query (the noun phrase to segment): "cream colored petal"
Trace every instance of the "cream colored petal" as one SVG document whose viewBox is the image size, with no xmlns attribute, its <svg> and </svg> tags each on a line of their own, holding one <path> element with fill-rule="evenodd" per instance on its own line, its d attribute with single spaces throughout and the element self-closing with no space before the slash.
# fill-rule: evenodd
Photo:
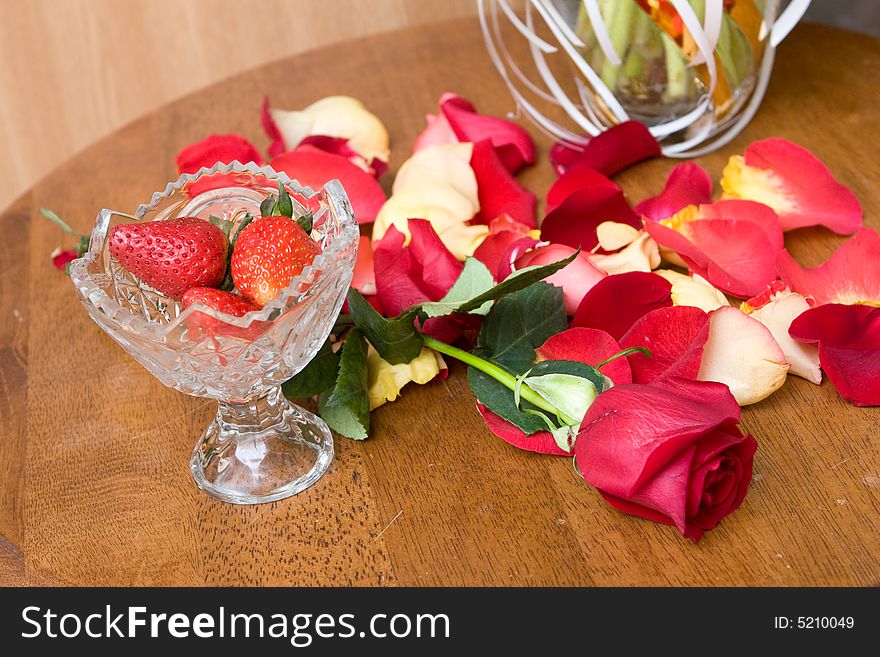
<svg viewBox="0 0 880 657">
<path fill-rule="evenodd" d="M 330 96 L 322 99 L 299 111 L 289 111 L 277 109 L 270 109 L 271 115 L 282 134 L 286 144 L 294 146 L 307 137 L 313 135 L 323 135 L 348 139 L 350 146 L 368 161 L 377 158 L 387 162 L 390 154 L 388 133 L 383 123 L 358 100 L 347 96 Z"/>
<path fill-rule="evenodd" d="M 618 222 L 606 221 L 598 225 L 596 229 L 599 245 L 604 251 L 617 251 L 625 247 L 640 237 L 639 230 L 630 225 Z"/>
<path fill-rule="evenodd" d="M 460 143 L 431 146 L 418 151 L 402 165 L 396 175 L 392 190 L 392 194 L 421 189 L 427 186 L 434 186 L 439 183 L 452 188 L 463 198 L 468 200 L 470 209 L 468 219 L 479 211 L 478 189 L 476 177 L 470 165 L 473 146 L 469 143 Z"/>
<path fill-rule="evenodd" d="M 382 359 L 373 347 L 369 344 L 367 357 L 368 377 L 368 392 L 371 411 L 389 401 L 394 401 L 399 395 L 403 387 L 412 382 L 419 384 L 424 384 L 434 379 L 441 370 L 446 368 L 445 363 L 440 355 L 429 349 L 423 348 L 419 356 L 409 363 L 393 365 Z"/>
<path fill-rule="evenodd" d="M 436 232 L 440 232 L 452 226 L 463 223 L 462 219 L 451 212 L 448 208 L 432 205 L 430 199 L 426 199 L 422 204 L 413 204 L 412 199 L 393 195 L 381 208 L 373 225 L 372 240 L 379 240 L 384 236 L 391 224 L 407 236 L 407 243 L 410 235 L 408 228 L 408 219 L 412 218 L 425 219 L 430 221 Z"/>
<path fill-rule="evenodd" d="M 693 306 L 709 312 L 730 304 L 726 296 L 720 291 L 703 278 L 698 275 L 691 276 L 667 269 L 658 269 L 654 271 L 672 284 L 671 295 L 674 306 Z"/>
<path fill-rule="evenodd" d="M 462 260 L 472 255 L 476 249 L 489 234 L 489 227 L 479 224 L 471 225 L 460 223 L 453 225 L 439 233 L 439 237 L 444 244 L 457 259 Z"/>
<path fill-rule="evenodd" d="M 811 307 L 800 293 L 784 292 L 774 296 L 770 302 L 752 312 L 749 316 L 759 321 L 767 327 L 778 343 L 785 355 L 786 360 L 791 364 L 790 372 L 817 385 L 821 383 L 822 378 L 817 345 L 799 342 L 790 336 L 789 329 L 793 320 Z"/>
<path fill-rule="evenodd" d="M 784 384 L 790 366 L 782 350 L 767 327 L 757 320 L 730 306 L 725 306 L 711 313 L 709 337 L 704 348 L 701 365 L 698 375 L 699 380 L 720 382 L 726 384 L 737 402 L 742 406 L 763 400 Z"/>
<path fill-rule="evenodd" d="M 609 274 L 617 274 L 635 271 L 649 272 L 660 265 L 661 260 L 657 243 L 643 230 L 636 239 L 620 251 L 609 255 L 589 255 L 590 258 L 595 265 Z"/>
</svg>

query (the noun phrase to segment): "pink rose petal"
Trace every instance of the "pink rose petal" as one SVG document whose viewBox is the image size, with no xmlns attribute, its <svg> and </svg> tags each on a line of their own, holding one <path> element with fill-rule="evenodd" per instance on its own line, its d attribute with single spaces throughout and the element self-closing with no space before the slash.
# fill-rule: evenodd
<svg viewBox="0 0 880 657">
<path fill-rule="evenodd" d="M 619 341 L 622 348 L 641 347 L 649 349 L 653 355 L 649 358 L 641 353 L 628 356 L 635 383 L 649 383 L 674 376 L 695 380 L 700 370 L 703 348 L 709 336 L 709 316 L 699 308 L 688 306 L 675 306 L 651 311 L 639 319 Z"/>
<path fill-rule="evenodd" d="M 297 144 L 287 146 L 284 141 L 283 135 L 271 115 L 270 99 L 265 95 L 261 108 L 261 122 L 264 129 L 271 142 L 267 152 L 269 156 L 273 158 L 295 147 Z"/>
<path fill-rule="evenodd" d="M 572 327 L 590 327 L 603 330 L 619 341 L 637 320 L 650 311 L 671 306 L 671 284 L 663 278 L 653 273 L 639 272 L 630 272 L 610 276 L 597 283 L 583 298 L 572 320 Z"/>
<path fill-rule="evenodd" d="M 580 252 L 572 262 L 559 271 L 544 279 L 548 283 L 562 288 L 565 307 L 569 316 L 574 315 L 581 301 L 591 288 L 607 276 L 606 272 L 598 268 L 585 253 Z M 554 263 L 572 255 L 576 251 L 571 247 L 559 244 L 552 244 L 544 246 L 540 246 L 520 256 L 516 261 L 516 270 L 531 266 L 541 266 Z"/>
<path fill-rule="evenodd" d="M 862 209 L 855 195 L 835 179 L 827 167 L 807 149 L 781 138 L 772 138 L 752 143 L 745 151 L 743 157 L 745 165 L 766 172 L 764 181 L 769 189 L 763 190 L 731 184 L 727 168 L 723 182 L 727 193 L 736 197 L 749 198 L 767 203 L 776 210 L 782 227 L 786 230 L 808 226 L 822 225 L 839 234 L 850 234 L 862 226 Z"/>
<path fill-rule="evenodd" d="M 379 210 L 386 201 L 385 195 L 375 178 L 353 164 L 344 157 L 326 152 L 310 146 L 301 146 L 297 150 L 281 154 L 271 161 L 270 166 L 277 171 L 282 171 L 305 186 L 317 189 L 333 179 L 339 180 L 348 196 L 357 221 L 362 224 L 374 221 Z"/>
<path fill-rule="evenodd" d="M 527 131 L 517 124 L 502 118 L 477 113 L 473 105 L 468 101 L 454 94 L 447 93 L 440 99 L 440 110 L 459 141 L 476 143 L 485 140 L 489 140 L 497 153 L 499 159 L 507 170 L 514 173 L 526 164 L 532 164 L 535 159 L 535 149 L 533 140 Z"/>
<path fill-rule="evenodd" d="M 693 162 L 687 162 L 678 165 L 671 171 L 666 181 L 665 186 L 661 194 L 647 199 L 636 205 L 634 209 L 636 213 L 656 221 L 668 218 L 689 205 L 710 204 L 712 197 L 712 180 L 708 173 L 699 165 Z"/>
<path fill-rule="evenodd" d="M 804 312 L 793 321 L 789 330 L 791 336 L 805 343 L 818 343 L 820 364 L 841 396 L 852 404 L 858 406 L 880 406 L 880 307 L 828 303 Z"/>
<path fill-rule="evenodd" d="M 779 253 L 776 264 L 781 277 L 793 291 L 814 298 L 817 304 L 836 303 L 851 304 L 863 302 L 880 303 L 880 234 L 871 228 L 863 227 L 850 239 L 841 246 L 822 264 L 813 268 L 802 268 L 786 250 Z"/>
</svg>

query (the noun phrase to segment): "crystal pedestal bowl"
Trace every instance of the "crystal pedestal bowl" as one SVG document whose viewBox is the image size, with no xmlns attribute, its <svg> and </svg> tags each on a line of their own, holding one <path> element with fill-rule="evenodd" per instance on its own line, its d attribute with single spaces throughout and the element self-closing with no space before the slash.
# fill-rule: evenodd
<svg viewBox="0 0 880 657">
<path fill-rule="evenodd" d="M 285 400 L 279 385 L 304 368 L 327 338 L 343 303 L 356 258 L 359 231 L 348 198 L 337 180 L 316 191 L 268 168 L 234 162 L 180 177 L 131 214 L 104 209 L 98 216 L 88 251 L 70 265 L 71 279 L 88 313 L 100 327 L 165 385 L 194 396 L 219 400 L 218 414 L 196 444 L 189 466 L 197 485 L 213 497 L 240 505 L 276 501 L 303 491 L 322 476 L 333 458 L 333 441 L 327 425 L 315 415 Z M 237 318 L 197 304 L 187 309 L 138 280 L 111 256 L 107 236 L 114 225 L 182 217 L 218 217 L 234 221 L 233 232 L 248 213 L 258 217 L 260 204 L 281 182 L 292 197 L 295 217 L 311 213 L 314 238 L 323 249 L 314 262 L 260 310 Z"/>
</svg>

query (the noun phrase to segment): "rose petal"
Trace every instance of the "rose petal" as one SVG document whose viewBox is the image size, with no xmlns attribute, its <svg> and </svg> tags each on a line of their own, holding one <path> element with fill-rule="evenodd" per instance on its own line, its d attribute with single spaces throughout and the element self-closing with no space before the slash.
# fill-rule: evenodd
<svg viewBox="0 0 880 657">
<path fill-rule="evenodd" d="M 411 239 L 408 247 L 413 259 L 414 267 L 411 271 L 413 275 L 418 277 L 419 285 L 428 295 L 430 299 L 436 301 L 443 297 L 456 281 L 462 270 L 463 266 L 445 246 L 428 221 L 416 219 L 410 219 L 409 224 Z"/>
<path fill-rule="evenodd" d="M 789 373 L 799 376 L 819 385 L 822 379 L 818 350 L 816 346 L 795 341 L 788 332 L 794 319 L 810 308 L 806 298 L 799 294 L 790 292 L 783 292 L 777 294 L 772 300 L 749 313 L 750 317 L 759 321 L 767 327 L 783 352 L 785 359 L 790 365 Z"/>
<path fill-rule="evenodd" d="M 585 253 L 578 253 L 576 259 L 559 271 L 544 279 L 548 283 L 562 288 L 565 307 L 569 316 L 574 315 L 585 295 L 600 281 L 607 276 L 605 272 L 596 267 Z M 564 245 L 552 244 L 536 248 L 526 253 L 516 260 L 516 270 L 531 266 L 541 266 L 551 264 L 570 256 L 575 253 L 575 249 Z"/>
<path fill-rule="evenodd" d="M 529 435 L 491 411 L 483 405 L 478 402 L 476 404 L 478 411 L 492 433 L 517 448 L 542 454 L 561 456 L 570 456 L 570 453 L 561 449 L 554 438 L 548 431 L 544 431 Z"/>
<path fill-rule="evenodd" d="M 639 229 L 643 226 L 641 220 L 630 208 L 622 192 L 618 189 L 603 185 L 595 185 L 568 194 L 562 203 L 546 215 L 541 225 L 541 235 L 544 240 L 590 251 L 598 245 L 597 226 L 608 221 L 627 224 Z"/>
<path fill-rule="evenodd" d="M 530 237 L 522 237 L 511 242 L 502 252 L 500 257 L 498 270 L 495 279 L 501 281 L 508 277 L 514 270 L 514 263 L 524 254 L 540 243 L 537 239 Z"/>
<path fill-rule="evenodd" d="M 394 401 L 399 395 L 401 391 L 408 383 L 425 384 L 435 379 L 446 366 L 441 356 L 428 348 L 423 348 L 419 356 L 408 363 L 392 365 L 383 359 L 370 344 L 367 355 L 368 385 L 368 393 L 371 411 L 390 401 Z"/>
<path fill-rule="evenodd" d="M 830 303 L 806 311 L 793 321 L 790 328 L 791 336 L 803 342 L 818 343 L 818 352 L 821 365 L 841 396 L 855 406 L 880 406 L 880 307 Z"/>
<path fill-rule="evenodd" d="M 638 237 L 619 252 L 607 255 L 601 254 L 590 255 L 590 260 L 600 269 L 610 274 L 620 274 L 632 272 L 650 272 L 661 264 L 661 258 L 657 242 L 645 231 L 640 231 Z"/>
<path fill-rule="evenodd" d="M 355 288 L 366 297 L 377 293 L 372 244 L 370 238 L 366 236 L 361 236 L 359 240 L 357 259 L 354 267 L 351 287 Z"/>
<path fill-rule="evenodd" d="M 694 273 L 698 274 L 723 291 L 735 296 L 749 297 L 759 293 L 776 277 L 776 255 L 782 247 L 782 235 L 772 211 L 765 206 L 753 203 L 726 201 L 686 210 L 667 222 L 645 221 L 645 228 L 661 246 L 674 250 Z"/>
<path fill-rule="evenodd" d="M 617 190 L 621 189 L 603 174 L 582 164 L 569 169 L 556 180 L 547 193 L 545 213 L 549 213 L 557 207 L 572 193 L 588 187 L 599 186 L 607 187 Z"/>
<path fill-rule="evenodd" d="M 606 332 L 598 329 L 578 327 L 572 328 L 550 337 L 546 342 L 535 350 L 540 360 L 571 360 L 581 362 L 595 367 L 599 363 L 619 353 L 622 349 L 616 340 Z M 618 385 L 632 382 L 631 368 L 626 358 L 620 357 L 602 366 L 599 370 Z"/>
<path fill-rule="evenodd" d="M 235 134 L 220 135 L 214 134 L 181 150 L 176 157 L 177 168 L 180 174 L 193 174 L 202 168 L 210 168 L 219 162 L 225 164 L 235 161 L 245 164 L 252 162 L 258 165 L 263 165 L 263 160 L 256 148 L 243 136 Z"/>
<path fill-rule="evenodd" d="M 589 327 L 603 330 L 619 341 L 635 322 L 645 314 L 656 309 L 671 306 L 670 291 L 672 286 L 660 277 L 650 273 L 638 272 L 632 272 L 623 274 L 609 276 L 598 282 L 583 298 L 575 313 L 571 327 Z"/>
<path fill-rule="evenodd" d="M 641 354 L 634 354 L 628 357 L 635 383 L 650 383 L 672 377 L 696 379 L 700 369 L 704 346 L 709 337 L 709 316 L 698 308 L 687 306 L 676 306 L 653 310 L 637 320 L 619 341 L 622 348 L 643 347 L 651 351 L 651 357 Z"/>
<path fill-rule="evenodd" d="M 269 156 L 273 158 L 295 147 L 295 143 L 289 148 L 285 145 L 284 138 L 277 124 L 272 116 L 269 97 L 265 95 L 261 108 L 261 124 L 266 134 L 270 140 L 270 144 L 267 151 Z"/>
<path fill-rule="evenodd" d="M 693 162 L 688 162 L 677 165 L 670 173 L 666 181 L 663 191 L 657 196 L 646 199 L 635 206 L 635 212 L 656 221 L 668 218 L 687 206 L 692 205 L 708 204 L 712 198 L 712 182 L 708 173 L 699 165 Z"/>
<path fill-rule="evenodd" d="M 458 143 L 458 139 L 443 114 L 438 115 L 426 114 L 426 127 L 415 140 L 413 148 L 413 152 L 417 152 L 425 148 L 436 145 L 449 144 Z"/>
<path fill-rule="evenodd" d="M 767 327 L 757 320 L 732 307 L 724 307 L 710 313 L 710 324 L 709 337 L 704 346 L 702 360 L 697 378 L 704 381 L 715 381 L 727 385 L 739 405 L 747 405 L 763 400 L 783 385 L 790 367 L 782 350 Z"/>
<path fill-rule="evenodd" d="M 269 155 L 278 156 L 279 143 L 288 151 L 293 150 L 306 138 L 312 135 L 320 135 L 345 139 L 350 147 L 362 157 L 366 163 L 377 159 L 387 163 L 389 156 L 389 139 L 387 130 L 380 120 L 357 99 L 346 96 L 330 96 L 321 99 L 298 111 L 277 110 L 269 107 L 268 100 L 264 100 L 263 115 L 263 125 L 272 142 Z"/>
<path fill-rule="evenodd" d="M 348 139 L 323 135 L 310 135 L 301 141 L 295 150 L 310 146 L 326 152 L 344 157 L 356 166 L 376 178 L 380 178 L 387 170 L 387 163 L 377 158 L 373 158 L 369 163 L 357 152 L 350 147 Z"/>
<path fill-rule="evenodd" d="M 66 265 L 79 257 L 75 251 L 69 250 L 61 250 L 60 248 L 56 248 L 51 254 L 50 256 L 53 267 L 61 271 L 66 271 Z"/>
<path fill-rule="evenodd" d="M 531 227 L 535 227 L 535 214 L 536 200 L 535 195 L 521 186 L 505 167 L 489 140 L 474 143 L 470 164 L 478 183 L 480 209 L 474 221 L 486 223 L 503 214 L 507 214 L 515 220 Z"/>
<path fill-rule="evenodd" d="M 269 164 L 274 170 L 283 172 L 303 185 L 318 189 L 331 180 L 338 179 L 347 194 L 358 223 L 364 224 L 374 221 L 380 209 L 386 200 L 384 192 L 374 178 L 341 156 L 328 153 L 309 146 L 303 146 L 297 150 L 279 155 Z"/>
<path fill-rule="evenodd" d="M 513 122 L 497 117 L 477 113 L 471 103 L 454 94 L 444 94 L 440 102 L 440 109 L 459 141 L 476 143 L 485 140 L 489 140 L 497 153 L 499 159 L 507 170 L 514 173 L 526 164 L 533 164 L 535 157 L 534 141 L 525 129 Z"/>
<path fill-rule="evenodd" d="M 708 313 L 720 307 L 730 305 L 725 295 L 699 275 L 690 276 L 671 270 L 658 269 L 653 272 L 668 281 L 672 284 L 671 295 L 673 306 L 694 306 Z"/>
<path fill-rule="evenodd" d="M 507 215 L 503 215 L 489 222 L 489 234 L 474 251 L 474 257 L 483 262 L 497 280 L 502 280 L 498 275 L 502 260 L 506 255 L 509 259 L 509 246 L 530 233 L 529 227 L 513 220 Z M 510 260 L 506 262 L 509 269 Z"/>
<path fill-rule="evenodd" d="M 828 260 L 814 268 L 802 268 L 787 251 L 780 252 L 776 263 L 780 275 L 792 290 L 814 298 L 818 305 L 829 303 L 853 304 L 866 302 L 876 304 L 880 303 L 880 241 L 880 233 L 864 226 L 849 240 L 837 249 Z"/>
<path fill-rule="evenodd" d="M 592 139 L 583 147 L 574 147 L 561 143 L 555 145 L 550 154 L 551 161 L 558 174 L 562 174 L 566 169 L 575 165 L 584 165 L 596 170 L 607 176 L 612 176 L 624 169 L 643 160 L 661 155 L 659 144 L 644 124 L 633 121 L 626 121 L 610 128 Z"/>
<path fill-rule="evenodd" d="M 772 138 L 752 143 L 742 156 L 732 156 L 724 170 L 721 183 L 726 197 L 747 199 L 761 202 L 774 209 L 784 230 L 817 225 L 822 225 L 839 234 L 850 234 L 862 225 L 862 209 L 855 195 L 836 180 L 826 166 L 805 148 L 781 138 Z"/>
</svg>

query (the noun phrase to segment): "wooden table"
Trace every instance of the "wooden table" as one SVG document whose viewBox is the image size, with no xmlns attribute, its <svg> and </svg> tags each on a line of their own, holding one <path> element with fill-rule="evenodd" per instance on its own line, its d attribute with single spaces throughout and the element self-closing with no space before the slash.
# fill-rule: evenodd
<svg viewBox="0 0 880 657">
<path fill-rule="evenodd" d="M 86 232 L 100 207 L 128 209 L 176 175 L 173 158 L 180 148 L 212 132 L 240 132 L 265 147 L 259 124 L 259 100 L 268 92 L 279 107 L 297 107 L 327 94 L 346 93 L 362 99 L 388 124 L 395 146 L 392 170 L 401 164 L 439 94 L 452 89 L 473 100 L 482 111 L 503 115 L 513 105 L 485 54 L 476 22 L 469 20 L 414 29 L 286 59 L 215 85 L 142 118 L 65 163 L 0 215 L 4 238 L 0 243 L 0 583 L 118 585 L 222 584 L 361 585 L 781 585 L 878 584 L 880 574 L 880 409 L 857 409 L 842 401 L 828 382 L 818 388 L 794 376 L 770 399 L 743 410 L 743 424 L 760 442 L 751 491 L 743 507 L 697 545 L 680 538 L 672 528 L 618 514 L 575 474 L 570 460 L 524 453 L 491 436 L 477 414 L 460 366 L 447 381 L 407 388 L 402 399 L 375 412 L 373 437 L 362 443 L 337 438 L 337 456 L 327 476 L 305 493 L 279 503 L 245 508 L 216 502 L 195 489 L 186 466 L 191 448 L 213 413 L 216 404 L 166 389 L 96 328 L 80 306 L 68 280 L 49 266 L 48 253 L 64 239 L 35 211 L 48 206 Z M 753 140 L 778 134 L 815 151 L 862 200 L 868 224 L 880 226 L 879 41 L 845 32 L 803 24 L 783 45 L 763 109 L 737 141 L 700 161 L 717 176 L 727 158 Z M 631 169 L 618 179 L 634 201 L 657 191 L 674 161 L 655 160 Z M 810 228 L 787 238 L 796 256 L 809 263 L 819 262 L 842 240 Z M 546 156 L 547 142 L 539 138 L 540 160 L 522 179 L 541 196 L 553 178 Z"/>
</svg>

